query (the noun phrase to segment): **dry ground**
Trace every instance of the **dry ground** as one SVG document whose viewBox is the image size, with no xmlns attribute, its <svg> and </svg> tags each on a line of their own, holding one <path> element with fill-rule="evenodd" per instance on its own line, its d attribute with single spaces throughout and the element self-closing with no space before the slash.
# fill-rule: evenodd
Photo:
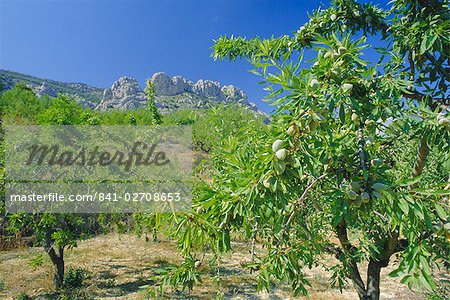
<svg viewBox="0 0 450 300">
<path fill-rule="evenodd" d="M 149 283 L 148 278 L 154 275 L 153 269 L 180 263 L 181 259 L 172 241 L 147 242 L 132 235 L 118 235 L 110 234 L 79 242 L 78 247 L 66 252 L 66 268 L 84 268 L 88 273 L 88 278 L 85 283 L 85 291 L 95 299 L 109 300 L 116 299 L 146 299 L 145 293 L 141 292 L 139 287 Z M 52 278 L 53 270 L 49 259 L 41 248 L 31 248 L 27 249 L 0 252 L 0 281 L 4 282 L 5 288 L 0 293 L 0 299 L 13 299 L 23 291 L 34 299 L 54 299 L 52 288 Z M 237 243 L 233 254 L 228 255 L 221 265 L 221 272 L 225 277 L 223 283 L 223 290 L 226 299 L 293 299 L 288 287 L 277 288 L 269 293 L 255 293 L 256 283 L 253 275 L 240 267 L 240 261 L 248 259 L 248 246 L 243 243 Z M 299 297 L 294 299 L 358 299 L 349 285 L 342 294 L 336 289 L 331 288 L 328 283 L 330 274 L 320 269 L 313 269 L 306 272 L 313 285 L 307 297 Z M 383 271 L 382 277 L 386 279 L 382 284 L 382 299 L 425 299 L 424 294 L 411 292 L 396 279 L 386 277 L 392 268 L 388 268 Z M 213 299 L 215 294 L 215 285 L 209 275 L 204 275 L 202 285 L 195 287 L 190 297 L 195 299 Z M 44 253 L 44 264 L 36 269 L 29 264 L 33 258 Z M 170 298 L 186 299 L 190 296 L 185 293 L 170 294 Z"/>
</svg>

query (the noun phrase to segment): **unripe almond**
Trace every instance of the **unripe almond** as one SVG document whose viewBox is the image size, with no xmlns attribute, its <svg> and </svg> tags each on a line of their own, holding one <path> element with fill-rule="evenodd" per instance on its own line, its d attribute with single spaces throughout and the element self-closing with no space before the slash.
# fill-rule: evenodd
<svg viewBox="0 0 450 300">
<path fill-rule="evenodd" d="M 284 160 L 286 158 L 287 154 L 287 150 L 283 148 L 281 149 L 277 151 L 276 150 L 275 156 L 280 160 Z"/>
<path fill-rule="evenodd" d="M 285 170 L 286 166 L 285 162 L 280 160 L 274 162 L 274 166 L 275 172 L 279 175 L 283 174 Z"/>
<path fill-rule="evenodd" d="M 353 84 L 347 83 L 346 83 L 342 85 L 342 89 L 345 93 L 349 94 L 352 90 L 353 88 Z"/>
<path fill-rule="evenodd" d="M 348 52 L 346 51 L 348 51 L 346 47 L 340 46 L 342 47 L 339 47 L 338 51 L 340 55 L 342 55 L 346 53 Z"/>
<path fill-rule="evenodd" d="M 373 191 L 372 193 L 373 197 L 377 199 L 381 199 L 382 196 L 380 192 L 376 191 Z"/>
<path fill-rule="evenodd" d="M 272 149 L 274 153 L 275 152 L 282 148 L 283 141 L 279 139 L 278 139 L 274 141 L 272 145 Z"/>
<path fill-rule="evenodd" d="M 371 161 L 372 165 L 373 165 L 377 167 L 381 166 L 382 164 L 382 160 L 380 159 L 374 159 Z"/>
<path fill-rule="evenodd" d="M 366 192 L 362 192 L 360 196 L 363 203 L 368 203 L 370 199 L 370 197 L 369 193 Z"/>
<path fill-rule="evenodd" d="M 319 86 L 319 81 L 316 79 L 312 79 L 309 85 L 311 87 L 315 89 Z"/>
<path fill-rule="evenodd" d="M 356 181 L 352 181 L 350 184 L 351 188 L 355 191 L 359 191 L 361 189 L 361 185 L 357 182 Z"/>
<path fill-rule="evenodd" d="M 348 192 L 347 190 L 347 195 L 349 199 L 354 200 L 358 197 L 358 195 L 355 191 L 351 190 L 349 190 Z"/>
<path fill-rule="evenodd" d="M 388 186 L 382 183 L 375 183 L 372 187 L 375 191 L 380 192 L 386 190 L 387 190 Z"/>
<path fill-rule="evenodd" d="M 333 13 L 330 17 L 331 21 L 335 21 L 337 18 L 338 17 L 334 14 Z"/>
</svg>

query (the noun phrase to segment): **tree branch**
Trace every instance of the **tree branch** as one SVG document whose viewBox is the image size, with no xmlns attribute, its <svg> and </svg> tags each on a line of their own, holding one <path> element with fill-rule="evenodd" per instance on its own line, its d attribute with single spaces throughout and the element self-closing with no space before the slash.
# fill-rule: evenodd
<svg viewBox="0 0 450 300">
<path fill-rule="evenodd" d="M 303 202 L 307 195 L 310 189 L 321 180 L 327 176 L 327 173 L 326 173 L 324 174 L 323 174 L 317 178 L 306 187 L 302 194 L 295 202 L 297 204 Z M 292 221 L 296 212 L 298 211 L 298 206 L 296 206 L 291 213 L 288 219 L 288 220 L 284 226 L 286 228 Z"/>
<path fill-rule="evenodd" d="M 347 266 L 348 271 L 351 278 L 357 291 L 358 295 L 365 295 L 366 291 L 365 290 L 365 285 L 360 274 L 357 264 L 352 255 L 355 249 L 348 239 L 346 224 L 344 219 L 337 225 L 337 234 L 342 247 L 345 253 L 349 260 Z"/>
</svg>

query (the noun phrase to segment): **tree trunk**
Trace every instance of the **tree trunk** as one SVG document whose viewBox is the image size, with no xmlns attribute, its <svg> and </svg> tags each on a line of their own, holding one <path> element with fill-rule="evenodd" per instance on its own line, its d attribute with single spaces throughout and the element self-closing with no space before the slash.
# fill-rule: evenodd
<svg viewBox="0 0 450 300">
<path fill-rule="evenodd" d="M 352 280 L 360 300 L 380 300 L 380 276 L 382 265 L 378 262 L 371 259 L 368 266 L 367 275 L 367 280 L 366 287 L 359 276 L 355 276 L 355 272 L 351 272 L 354 267 L 349 266 L 350 270 L 350 277 Z"/>
<path fill-rule="evenodd" d="M 65 269 L 64 258 L 64 248 L 62 247 L 58 248 L 58 253 L 56 252 L 53 244 L 51 238 L 51 234 L 50 232 L 46 232 L 46 242 L 44 247 L 50 258 L 55 269 L 54 282 L 56 291 L 61 289 L 63 285 Z"/>
<path fill-rule="evenodd" d="M 428 145 L 428 140 L 426 136 L 424 136 L 421 140 L 418 149 L 416 160 L 413 167 L 412 176 L 413 178 L 421 175 L 427 161 L 428 156 L 430 152 L 430 149 Z M 415 183 L 412 187 L 413 188 L 417 187 L 419 183 Z"/>
<path fill-rule="evenodd" d="M 371 300 L 378 300 L 380 297 L 380 275 L 382 266 L 377 262 L 370 259 L 368 267 L 367 279 L 366 298 L 364 299 Z"/>
<path fill-rule="evenodd" d="M 64 279 L 65 267 L 63 257 L 59 257 L 55 260 L 52 260 L 52 262 L 55 268 L 55 273 L 54 280 L 55 288 L 56 290 L 60 290 L 62 288 Z"/>
</svg>

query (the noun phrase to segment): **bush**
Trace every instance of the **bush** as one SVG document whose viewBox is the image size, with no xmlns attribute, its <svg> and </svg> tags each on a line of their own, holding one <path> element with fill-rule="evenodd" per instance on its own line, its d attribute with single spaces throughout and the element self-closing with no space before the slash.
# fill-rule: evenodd
<svg viewBox="0 0 450 300">
<path fill-rule="evenodd" d="M 32 299 L 25 293 L 23 292 L 17 296 L 14 300 L 27 300 Z"/>
<path fill-rule="evenodd" d="M 66 273 L 64 277 L 64 287 L 67 288 L 78 288 L 82 286 L 84 281 L 86 278 L 86 271 L 83 269 L 79 268 L 73 269 L 75 268 L 69 268 Z"/>
<path fill-rule="evenodd" d="M 35 120 L 35 116 L 44 110 L 49 105 L 49 101 L 48 97 L 44 97 L 43 99 L 39 99 L 33 92 L 30 88 L 29 88 L 23 83 L 17 83 L 14 88 L 5 92 L 1 94 L 0 99 L 0 109 L 2 112 L 2 118 L 7 116 L 16 124 L 18 120 L 20 124 L 23 119 L 33 121 Z"/>
<path fill-rule="evenodd" d="M 33 269 L 37 269 L 37 268 L 41 267 L 44 261 L 44 257 L 43 254 L 40 254 L 34 257 L 30 260 L 29 264 Z"/>
</svg>

